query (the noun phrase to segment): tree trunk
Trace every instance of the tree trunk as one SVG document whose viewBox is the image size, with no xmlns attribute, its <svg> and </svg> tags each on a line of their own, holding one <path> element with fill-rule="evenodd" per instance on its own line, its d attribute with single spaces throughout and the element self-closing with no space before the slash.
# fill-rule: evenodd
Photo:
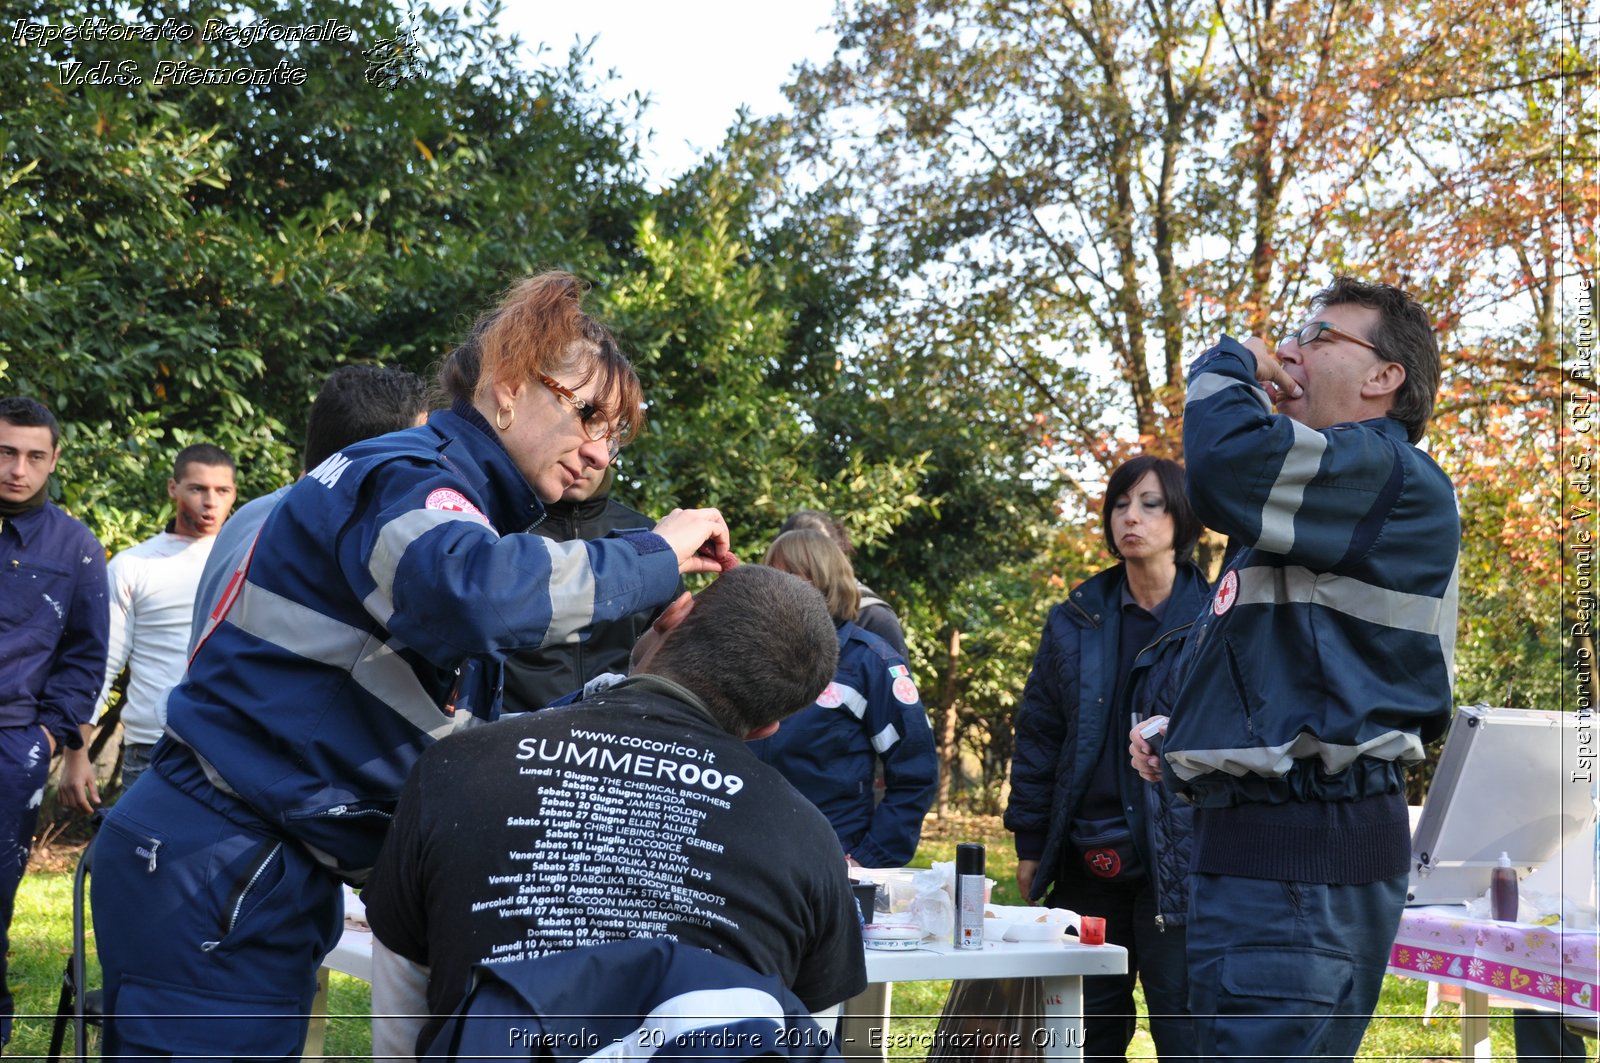
<svg viewBox="0 0 1600 1063">
<path fill-rule="evenodd" d="M 958 768 L 957 739 L 957 669 L 960 649 L 961 633 L 959 629 L 952 629 L 948 646 L 944 687 L 941 693 L 941 723 L 938 744 L 938 755 L 941 766 L 936 797 L 936 816 L 942 819 L 947 815 L 952 780 Z"/>
</svg>

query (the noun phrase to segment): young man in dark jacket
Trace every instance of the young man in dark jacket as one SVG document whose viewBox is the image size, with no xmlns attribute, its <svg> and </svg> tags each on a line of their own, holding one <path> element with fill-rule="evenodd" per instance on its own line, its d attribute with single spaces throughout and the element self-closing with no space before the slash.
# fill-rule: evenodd
<svg viewBox="0 0 1600 1063">
<path fill-rule="evenodd" d="M 1190 1001 L 1202 1057 L 1349 1058 L 1357 1051 L 1380 991 L 1386 960 L 1404 903 L 1410 854 L 1403 766 L 1423 760 L 1423 744 L 1442 733 L 1450 716 L 1460 522 L 1450 480 L 1418 447 L 1432 411 L 1440 370 L 1437 342 L 1425 311 L 1400 289 L 1341 278 L 1314 298 L 1311 317 L 1272 353 L 1261 339 L 1223 339 L 1191 366 L 1184 426 L 1190 500 L 1206 524 L 1244 542 L 1188 639 L 1182 678 L 1160 758 L 1135 733 L 1130 736 L 1134 765 L 1147 779 L 1161 777 L 1196 805 L 1189 934 Z"/>
<path fill-rule="evenodd" d="M 24 871 L 54 750 L 81 745 L 80 727 L 91 714 L 106 666 L 109 622 L 105 550 L 87 527 L 48 501 L 47 484 L 60 455 L 58 422 L 40 402 L 19 396 L 0 399 L 0 1047 L 10 1040 L 14 1002 L 6 986 L 6 955 L 14 898 Z"/>
<path fill-rule="evenodd" d="M 604 673 L 626 673 L 632 647 L 662 613 L 662 607 L 635 612 L 618 620 L 592 624 L 578 640 L 517 652 L 506 659 L 504 705 L 507 712 L 538 710 L 584 686 L 590 680 Z M 656 521 L 611 498 L 616 468 L 609 466 L 602 470 L 590 469 L 556 501 L 547 505 L 544 518 L 530 530 L 534 533 L 558 542 L 599 539 L 617 530 L 652 530 Z"/>
</svg>

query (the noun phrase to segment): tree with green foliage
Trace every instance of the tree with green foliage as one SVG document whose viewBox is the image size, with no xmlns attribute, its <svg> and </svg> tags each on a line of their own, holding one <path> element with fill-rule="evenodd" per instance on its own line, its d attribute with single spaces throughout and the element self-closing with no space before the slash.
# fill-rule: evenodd
<svg viewBox="0 0 1600 1063">
<path fill-rule="evenodd" d="M 524 70 L 492 23 L 426 7 L 411 11 L 381 0 L 296 0 L 265 11 L 244 3 L 79 4 L 68 20 L 40 9 L 24 13 L 28 25 L 178 25 L 196 30 L 190 38 L 120 41 L 82 36 L 0 51 L 0 245 L 9 251 L 0 286 L 0 387 L 37 396 L 57 409 L 67 433 L 66 498 L 114 549 L 140 537 L 165 516 L 145 511 L 151 478 L 183 444 L 202 438 L 225 446 L 239 459 L 246 498 L 293 478 L 306 406 L 326 373 L 344 362 L 381 360 L 425 372 L 510 279 L 539 268 L 560 267 L 602 280 L 624 266 L 644 193 L 637 177 L 630 119 L 595 98 L 581 53 L 563 67 Z M 313 41 L 204 36 L 211 19 L 247 30 L 263 17 L 278 26 L 343 26 L 349 38 Z M 291 72 L 270 85 L 194 84 L 159 75 L 164 63 L 227 71 Z M 373 84 L 371 49 L 400 39 L 413 51 L 396 81 Z M 125 72 L 132 84 L 77 83 L 95 69 Z"/>
<path fill-rule="evenodd" d="M 1554 440 L 1531 380 L 1560 380 L 1547 345 L 1520 366 L 1504 342 L 1520 332 L 1526 341 L 1550 315 L 1551 236 L 1579 216 L 1553 196 L 1537 159 L 1552 95 L 1584 68 L 1581 25 L 1556 49 L 1549 5 L 1281 0 L 1275 3 L 1099 0 L 1051 5 L 959 0 L 862 0 L 840 7 L 840 47 L 829 64 L 803 71 L 790 93 L 799 110 L 791 153 L 864 221 L 859 255 L 895 280 L 875 323 L 897 352 L 913 351 L 937 378 L 941 345 L 953 345 L 962 376 L 1018 423 L 1034 423 L 1046 445 L 1028 453 L 1032 471 L 1052 470 L 1070 526 L 1085 525 L 1096 482 L 1131 452 L 1145 448 L 1176 455 L 1184 363 L 1221 333 L 1280 335 L 1314 290 L 1343 270 L 1415 289 L 1447 330 L 1447 392 L 1433 446 L 1469 488 L 1462 494 L 1469 539 L 1499 542 L 1517 557 L 1551 548 L 1553 523 L 1523 519 L 1551 502 L 1541 486 Z M 1502 663 L 1529 680 L 1541 665 L 1515 648 L 1548 622 L 1550 600 L 1484 589 L 1506 611 L 1507 623 L 1462 641 L 1472 678 L 1488 645 L 1506 648 Z M 973 690 L 973 719 L 994 717 L 988 740 L 1003 730 L 1005 694 Z M 1485 375 L 1513 402 L 1490 401 L 1466 415 L 1451 397 L 1479 403 Z M 964 680 L 947 651 L 942 662 L 953 704 Z M 1012 657 L 1012 690 L 1020 688 L 1028 663 Z M 960 629 L 945 626 L 937 640 L 953 652 Z M 1065 578 L 1076 560 L 1071 550 L 1051 570 Z M 962 386 L 946 379 L 941 403 Z M 1486 460 L 1485 478 L 1464 475 Z"/>
<path fill-rule="evenodd" d="M 621 465 L 635 503 L 657 512 L 694 502 L 722 507 L 740 547 L 756 557 L 794 509 L 858 510 L 854 519 L 889 524 L 917 503 L 911 486 L 920 463 L 916 455 L 868 455 L 825 431 L 817 418 L 819 402 L 849 385 L 836 377 L 803 384 L 813 363 L 833 364 L 841 319 L 817 321 L 806 313 L 814 307 L 795 299 L 797 261 L 771 253 L 777 234 L 761 231 L 749 213 L 760 186 L 734 180 L 734 157 L 712 162 L 691 175 L 640 221 L 635 238 L 639 269 L 619 279 L 604 295 L 607 313 L 633 357 L 649 402 L 649 430 L 626 452 Z"/>
<path fill-rule="evenodd" d="M 597 306 L 635 358 L 650 406 L 647 430 L 623 457 L 620 493 L 645 511 L 711 503 L 725 508 L 741 554 L 757 555 L 793 508 L 825 508 L 850 527 L 862 575 L 900 610 L 947 761 L 971 790 L 1002 801 L 1011 717 L 1047 606 L 1103 562 L 1094 528 L 1098 482 L 1135 449 L 1175 452 L 1184 362 L 1222 330 L 1274 332 L 1335 269 L 1403 282 L 1442 314 L 1450 363 L 1432 447 L 1459 482 L 1466 529 L 1462 692 L 1545 699 L 1554 634 L 1551 456 L 1564 436 L 1553 406 L 1562 348 L 1556 323 L 1567 248 L 1593 266 L 1593 206 L 1556 177 L 1546 125 L 1559 106 L 1581 116 L 1562 150 L 1593 172 L 1594 128 L 1560 76 L 1588 70 L 1592 24 L 1530 3 L 1104 0 L 1043 6 L 1006 0 L 858 0 L 841 8 L 839 53 L 792 85 L 795 119 L 737 123 L 725 145 L 662 195 L 646 192 L 635 164 L 640 111 L 601 102 L 582 48 L 556 65 L 528 66 L 490 5 L 475 15 L 388 0 L 290 0 L 269 10 L 237 0 L 121 5 L 91 0 L 64 16 L 37 2 L 14 13 L 37 37 L 0 55 L 0 388 L 50 402 L 65 424 L 64 498 L 114 549 L 148 535 L 167 514 L 147 511 L 151 484 L 181 445 L 206 438 L 236 453 L 246 497 L 292 478 L 306 405 L 325 373 L 343 362 L 381 360 L 426 373 L 511 279 L 542 268 L 566 268 L 594 282 Z M 224 26 L 224 32 L 121 41 L 43 32 L 96 17 L 118 25 Z M 332 27 L 329 40 L 277 39 L 263 23 Z"/>
<path fill-rule="evenodd" d="M 1437 459 L 1453 475 L 1463 516 L 1461 628 L 1457 646 L 1457 701 L 1541 708 L 1562 708 L 1563 657 L 1574 648 L 1561 622 L 1561 524 L 1573 501 L 1565 497 L 1561 455 L 1574 439 L 1561 411 L 1563 390 L 1593 399 L 1595 383 L 1564 371 L 1572 349 L 1560 323 L 1576 309 L 1562 301 L 1575 273 L 1595 274 L 1596 125 L 1581 96 L 1594 73 L 1595 23 L 1581 17 L 1586 4 L 1564 6 L 1517 3 L 1485 13 L 1442 5 L 1438 15 L 1468 26 L 1487 15 L 1493 30 L 1493 62 L 1461 69 L 1461 54 L 1484 47 L 1469 37 L 1455 40 L 1409 70 L 1405 89 L 1424 104 L 1396 141 L 1387 183 L 1341 208 L 1333 222 L 1347 233 L 1340 261 L 1354 271 L 1374 271 L 1403 262 L 1413 288 L 1436 315 L 1449 365 L 1429 438 Z"/>
</svg>

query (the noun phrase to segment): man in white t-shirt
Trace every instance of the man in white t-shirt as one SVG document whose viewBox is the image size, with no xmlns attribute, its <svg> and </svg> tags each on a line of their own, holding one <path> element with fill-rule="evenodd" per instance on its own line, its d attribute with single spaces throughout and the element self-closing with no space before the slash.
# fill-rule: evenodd
<svg viewBox="0 0 1600 1063">
<path fill-rule="evenodd" d="M 235 500 L 235 465 L 228 453 L 212 444 L 196 444 L 180 450 L 166 489 L 175 506 L 174 518 L 163 532 L 115 555 L 107 566 L 111 623 L 106 677 L 95 712 L 95 722 L 105 710 L 112 685 L 126 665 L 129 675 L 120 715 L 124 730 L 122 780 L 129 787 L 148 764 L 150 751 L 164 730 L 166 695 L 185 673 L 195 593 L 205 562 Z M 86 741 L 83 748 L 67 751 L 59 793 L 63 805 L 89 813 L 100 800 Z"/>
<path fill-rule="evenodd" d="M 366 364 L 354 364 L 338 367 L 325 380 L 311 406 L 307 421 L 301 475 L 353 443 L 427 423 L 427 389 L 424 380 L 405 369 Z M 246 560 L 264 523 L 291 488 L 291 483 L 239 506 L 218 536 L 199 581 L 193 607 L 191 632 L 186 656 L 192 657 L 207 629 L 211 615 L 222 600 L 238 567 Z"/>
</svg>

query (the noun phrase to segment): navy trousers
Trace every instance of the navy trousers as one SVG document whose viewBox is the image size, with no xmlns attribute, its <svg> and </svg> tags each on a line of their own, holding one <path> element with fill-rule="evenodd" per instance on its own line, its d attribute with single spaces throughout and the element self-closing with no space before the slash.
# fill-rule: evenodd
<svg viewBox="0 0 1600 1063">
<path fill-rule="evenodd" d="M 1069 861 L 1046 904 L 1106 918 L 1106 941 L 1128 949 L 1127 974 L 1086 976 L 1083 981 L 1085 1027 L 1084 1060 L 1126 1060 L 1126 1050 L 1136 1031 L 1135 981 L 1143 986 L 1152 1038 L 1162 1063 L 1189 1060 L 1195 1053 L 1195 1036 L 1188 1010 L 1187 968 L 1184 926 L 1158 928 L 1154 890 L 1148 876 L 1131 884 L 1097 878 Z"/>
<path fill-rule="evenodd" d="M 1187 941 L 1191 1006 L 1200 1056 L 1209 1059 L 1351 1059 L 1357 1051 L 1380 994 L 1385 967 L 1405 901 L 1407 875 L 1363 885 L 1328 885 L 1205 874 L 1193 875 Z"/>
<path fill-rule="evenodd" d="M 343 917 L 339 884 L 295 844 L 279 838 L 237 802 L 209 786 L 188 754 L 168 744 L 107 816 L 96 839 L 91 889 L 96 937 L 103 973 L 106 1057 L 151 1055 L 179 1059 L 298 1059 L 321 960 L 337 941 Z"/>
<path fill-rule="evenodd" d="M 1582 1037 L 1565 1028 L 1560 1014 L 1520 1008 L 1513 1011 L 1514 1045 L 1517 1059 L 1523 1063 L 1557 1060 L 1587 1060 L 1591 1058 Z"/>
<path fill-rule="evenodd" d="M 10 1042 L 15 1003 L 7 980 L 6 956 L 16 894 L 28 862 L 50 764 L 49 744 L 45 730 L 37 724 L 19 727 L 0 727 L 0 1047 Z"/>
</svg>

